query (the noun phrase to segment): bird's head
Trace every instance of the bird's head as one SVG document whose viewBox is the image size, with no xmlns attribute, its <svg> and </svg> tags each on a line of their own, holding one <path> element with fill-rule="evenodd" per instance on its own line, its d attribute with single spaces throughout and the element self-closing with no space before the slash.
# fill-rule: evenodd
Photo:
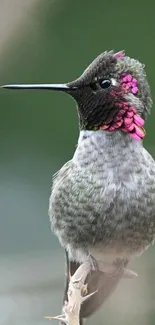
<svg viewBox="0 0 155 325">
<path fill-rule="evenodd" d="M 143 127 L 146 118 L 150 110 L 152 103 L 149 86 L 146 77 L 143 64 L 136 60 L 125 55 L 123 51 L 116 53 L 112 51 L 101 53 L 92 63 L 91 63 L 79 78 L 66 84 L 24 85 L 7 85 L 2 87 L 18 89 L 51 89 L 63 91 L 69 94 L 75 99 L 77 103 L 80 126 L 80 129 L 93 130 L 100 130 L 112 132 L 118 130 L 129 134 L 133 138 L 137 140 L 141 140 L 145 134 Z"/>
<path fill-rule="evenodd" d="M 104 52 L 95 59 L 78 79 L 68 84 L 69 87 L 75 87 L 78 89 L 72 93 L 78 104 L 78 110 L 81 129 L 96 130 L 105 130 L 111 132 L 117 130 L 125 132 L 135 139 L 139 140 L 143 138 L 145 134 L 143 127 L 146 118 L 150 110 L 152 103 L 149 86 L 146 77 L 143 64 L 136 60 L 126 56 L 123 50 L 117 53 L 111 52 Z"/>
</svg>

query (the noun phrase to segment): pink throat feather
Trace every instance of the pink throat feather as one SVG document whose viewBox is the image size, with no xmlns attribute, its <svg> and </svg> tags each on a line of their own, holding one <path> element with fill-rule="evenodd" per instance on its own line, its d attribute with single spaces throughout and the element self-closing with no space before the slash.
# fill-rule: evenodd
<svg viewBox="0 0 155 325">
<path fill-rule="evenodd" d="M 138 87 L 138 83 L 137 79 L 132 76 L 131 74 L 127 74 L 123 73 L 121 76 L 121 84 L 123 88 L 126 91 L 124 92 L 128 92 L 130 91 L 135 95 L 137 94 L 139 90 Z"/>
<path fill-rule="evenodd" d="M 129 134 L 129 136 L 136 140 L 142 140 L 146 134 L 144 128 L 143 130 L 143 126 L 145 122 L 139 114 L 137 114 L 135 107 L 131 106 L 126 102 L 125 102 L 118 104 L 119 110 L 112 119 L 111 123 L 106 124 L 106 120 L 104 124 L 100 126 L 100 130 L 106 130 L 110 132 L 120 129 L 122 131 Z"/>
</svg>

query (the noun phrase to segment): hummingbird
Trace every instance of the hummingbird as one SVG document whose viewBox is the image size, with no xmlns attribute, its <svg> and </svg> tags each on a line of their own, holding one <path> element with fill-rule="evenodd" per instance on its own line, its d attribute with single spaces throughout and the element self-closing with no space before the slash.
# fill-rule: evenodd
<svg viewBox="0 0 155 325">
<path fill-rule="evenodd" d="M 118 261 L 126 266 L 132 258 L 143 253 L 153 241 L 155 237 L 155 161 L 143 146 L 143 140 L 146 134 L 144 125 L 151 108 L 152 102 L 150 90 L 143 64 L 137 60 L 126 55 L 124 51 L 106 51 L 99 55 L 76 80 L 64 84 L 6 85 L 2 87 L 14 89 L 42 89 L 62 91 L 72 96 L 77 105 L 80 132 L 77 146 L 73 158 L 69 161 L 54 175 L 51 195 L 49 202 L 49 214 L 52 230 L 56 235 L 65 251 L 67 269 L 64 301 L 67 301 L 67 294 L 69 278 L 83 262 L 89 259 L 93 262 L 100 260 L 107 261 L 112 264 Z M 94 313 L 113 292 L 122 278 L 118 275 L 112 278 L 97 269 L 92 268 L 92 272 L 87 276 L 88 293 L 97 292 L 82 304 L 80 314 L 81 321 Z"/>
</svg>

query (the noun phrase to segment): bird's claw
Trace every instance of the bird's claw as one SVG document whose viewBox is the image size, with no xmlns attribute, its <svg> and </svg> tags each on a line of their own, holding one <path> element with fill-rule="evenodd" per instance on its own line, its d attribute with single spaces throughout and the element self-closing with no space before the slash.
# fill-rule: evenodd
<svg viewBox="0 0 155 325">
<path fill-rule="evenodd" d="M 88 254 L 87 258 L 91 266 L 92 271 L 98 272 L 99 271 L 99 267 L 96 259 L 90 254 Z"/>
</svg>

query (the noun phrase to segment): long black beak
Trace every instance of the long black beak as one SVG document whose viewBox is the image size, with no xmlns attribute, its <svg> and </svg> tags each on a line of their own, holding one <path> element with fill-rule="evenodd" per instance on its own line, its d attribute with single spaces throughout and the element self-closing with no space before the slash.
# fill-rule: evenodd
<svg viewBox="0 0 155 325">
<path fill-rule="evenodd" d="M 10 84 L 1 86 L 2 88 L 13 89 L 17 89 L 15 90 L 22 89 L 35 89 L 52 90 L 63 91 L 65 92 L 75 90 L 78 88 L 76 87 L 70 87 L 66 84 Z"/>
</svg>

